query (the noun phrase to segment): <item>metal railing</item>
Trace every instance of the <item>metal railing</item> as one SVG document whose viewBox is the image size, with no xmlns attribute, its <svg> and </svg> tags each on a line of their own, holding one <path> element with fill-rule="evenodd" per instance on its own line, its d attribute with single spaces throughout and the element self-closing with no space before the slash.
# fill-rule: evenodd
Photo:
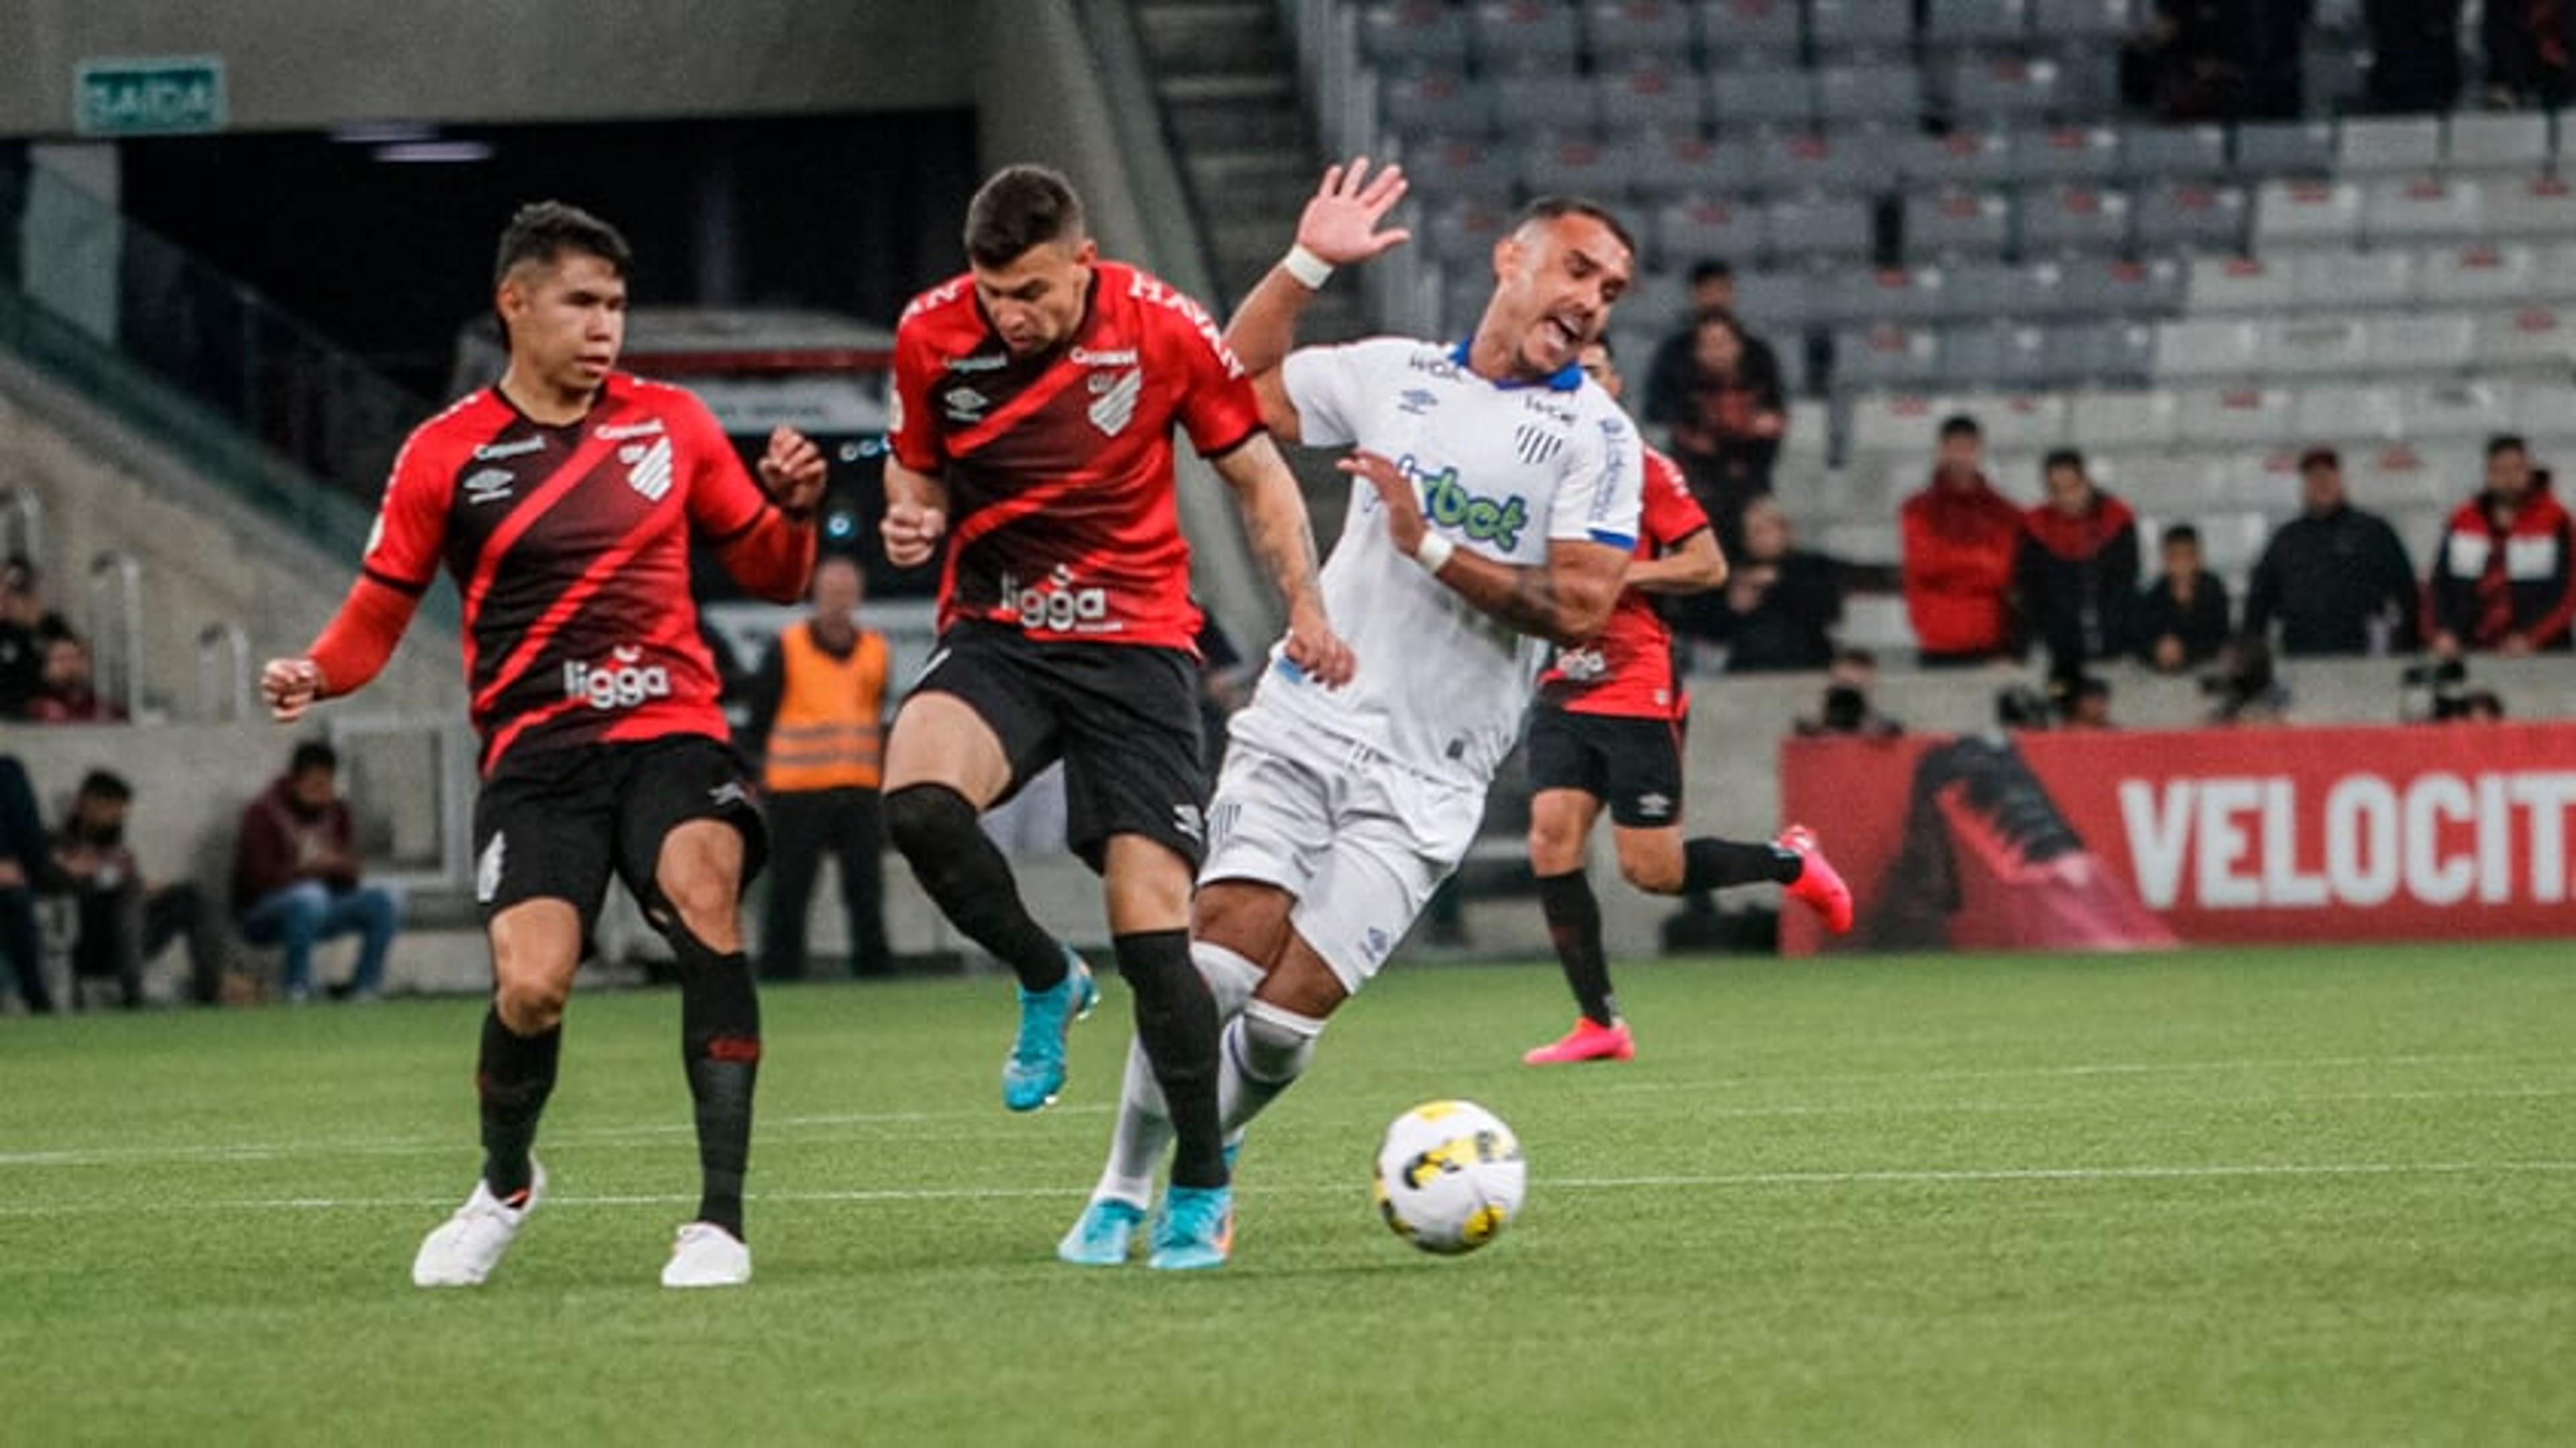
<svg viewBox="0 0 2576 1448">
<path fill-rule="evenodd" d="M 30 490 L 20 488 L 0 489 L 0 559 L 23 557 L 33 560 L 42 558 L 43 530 L 43 510 L 41 500 Z"/>
<path fill-rule="evenodd" d="M 106 550 L 94 557 L 87 575 L 84 620 L 92 651 L 96 690 L 100 696 L 121 706 L 129 720 L 142 718 L 144 649 L 141 567 L 132 556 L 117 550 Z"/>
<path fill-rule="evenodd" d="M 196 716 L 199 720 L 237 722 L 252 716 L 252 652 L 247 633 L 235 622 L 221 621 L 208 624 L 199 634 L 196 645 Z"/>
</svg>

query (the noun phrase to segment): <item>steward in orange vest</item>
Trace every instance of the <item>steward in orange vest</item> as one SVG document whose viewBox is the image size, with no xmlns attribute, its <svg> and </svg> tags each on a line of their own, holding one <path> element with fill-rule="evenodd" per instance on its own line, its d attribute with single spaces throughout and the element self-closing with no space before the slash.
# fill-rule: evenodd
<svg viewBox="0 0 2576 1448">
<path fill-rule="evenodd" d="M 761 747 L 770 839 L 769 890 L 758 957 L 764 979 L 796 979 L 806 974 L 808 919 L 815 878 L 826 853 L 836 859 L 848 921 L 852 971 L 859 976 L 883 974 L 891 967 L 882 924 L 883 817 L 880 790 L 889 680 L 889 652 L 884 636 L 857 626 L 864 579 L 853 560 L 827 556 L 815 568 L 812 615 L 784 629 L 753 677 L 751 738 Z"/>
</svg>

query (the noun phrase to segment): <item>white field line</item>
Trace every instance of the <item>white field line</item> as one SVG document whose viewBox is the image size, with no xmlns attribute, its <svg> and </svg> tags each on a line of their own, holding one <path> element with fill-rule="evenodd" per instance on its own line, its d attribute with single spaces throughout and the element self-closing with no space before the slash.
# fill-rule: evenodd
<svg viewBox="0 0 2576 1448">
<path fill-rule="evenodd" d="M 2531 1161 L 2388 1163 L 2229 1163 L 2132 1166 L 1842 1171 L 1540 1178 L 1534 1184 L 1542 1191 L 1715 1190 L 1808 1187 L 2062 1183 L 2080 1184 L 2172 1180 L 2576 1174 L 2576 1161 Z M 453 1197 L 269 1197 L 138 1204 L 59 1202 L 0 1207 L 0 1220 L 208 1210 L 234 1212 L 436 1211 L 449 1205 Z M 749 1199 L 760 1204 L 862 1204 L 1033 1199 L 1076 1200 L 1087 1194 L 1080 1186 L 1032 1188 L 972 1186 L 749 1193 Z M 692 1194 L 550 1195 L 549 1209 L 687 1208 L 699 1199 Z M 1260 1187 L 1263 1194 L 1365 1196 L 1354 1183 L 1299 1183 Z"/>
</svg>

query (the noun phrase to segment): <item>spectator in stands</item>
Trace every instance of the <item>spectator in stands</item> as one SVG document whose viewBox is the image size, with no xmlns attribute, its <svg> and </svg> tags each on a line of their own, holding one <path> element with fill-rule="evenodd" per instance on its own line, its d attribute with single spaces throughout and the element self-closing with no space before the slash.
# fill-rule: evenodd
<svg viewBox="0 0 2576 1448">
<path fill-rule="evenodd" d="M 2384 114 L 2445 113 L 2454 108 L 2462 91 L 2461 46 L 2463 0 L 2362 0 L 2372 59 L 2365 81 L 2364 96 L 2367 109 Z M 2508 6 L 2516 0 L 2498 0 Z"/>
<path fill-rule="evenodd" d="M 2576 7 L 2563 0 L 2486 0 L 2482 14 L 2483 49 L 2487 64 L 2487 103 L 2497 109 L 2564 109 L 2576 100 Z M 2452 10 L 2455 34 L 2459 0 L 2439 0 L 2439 5 Z"/>
<path fill-rule="evenodd" d="M 328 743 L 309 741 L 295 746 L 288 769 L 245 807 L 240 822 L 233 874 L 233 905 L 243 937 L 255 944 L 283 946 L 285 997 L 300 1004 L 314 995 L 312 954 L 318 942 L 350 933 L 362 938 L 356 966 L 344 994 L 361 1000 L 381 995 L 387 958 L 401 918 L 401 900 L 389 887 L 363 884 L 351 811 L 337 791 L 337 754 Z"/>
<path fill-rule="evenodd" d="M 211 1000 L 219 984 L 222 955 L 212 912 L 194 883 L 184 881 L 153 885 L 145 879 L 124 834 L 134 794 L 127 780 L 109 771 L 95 769 L 82 779 L 70 812 L 55 837 L 52 858 L 55 877 L 74 898 L 78 925 L 71 958 L 74 981 L 111 977 L 119 983 L 122 1005 L 131 1010 L 143 1004 L 143 972 L 146 964 L 175 941 L 185 940 L 190 963 L 192 988 L 198 1000 Z"/>
<path fill-rule="evenodd" d="M 2466 691 L 2461 697 L 2460 708 L 2453 718 L 2456 723 L 2501 723 L 2506 717 L 2505 706 L 2500 696 L 2493 689 L 2479 688 Z"/>
<path fill-rule="evenodd" d="M 72 632 L 61 615 L 44 607 L 40 573 L 32 562 L 23 556 L 12 556 L 0 565 L 0 718 L 23 719 L 42 690 L 48 642 Z"/>
<path fill-rule="evenodd" d="M 1926 667 L 1970 666 L 2015 658 L 2019 655 L 2018 614 L 2012 593 L 2024 522 L 2021 512 L 1994 490 L 1983 472 L 1982 429 L 1972 417 L 1955 414 L 1941 425 L 1936 465 L 1928 485 L 1905 501 L 1901 515 L 1903 588 L 1910 620 Z"/>
<path fill-rule="evenodd" d="M 2116 727 L 2111 719 L 2112 687 L 2106 679 L 2087 673 L 2079 673 L 2056 680 L 2052 686 L 2053 700 L 2059 719 L 2059 728 L 2070 730 L 2102 730 Z"/>
<path fill-rule="evenodd" d="M 1681 627 L 1727 646 L 1726 672 L 1737 673 L 1822 669 L 1833 660 L 1832 631 L 1843 615 L 1837 565 L 1824 555 L 1795 547 L 1791 523 L 1774 499 L 1756 498 L 1743 514 L 1744 542 L 1721 589 L 1672 599 Z"/>
<path fill-rule="evenodd" d="M 1892 737 L 1903 732 L 1902 722 L 1878 710 L 1874 696 L 1878 672 L 1874 655 L 1864 648 L 1845 648 L 1837 652 L 1829 666 L 1828 679 L 1818 715 L 1797 720 L 1793 731 L 1800 736 L 1853 735 L 1880 738 Z"/>
<path fill-rule="evenodd" d="M 2149 24 L 2130 42 L 2125 62 L 2132 72 L 2123 89 L 2170 122 L 2268 118 L 2295 119 L 2302 113 L 2301 41 L 2313 0 L 2157 0 Z"/>
<path fill-rule="evenodd" d="M 40 690 L 28 708 L 28 719 L 41 723 L 84 723 L 123 722 L 127 717 L 125 709 L 96 693 L 91 652 L 86 640 L 66 632 L 46 641 Z"/>
<path fill-rule="evenodd" d="M 2349 505 L 2336 451 L 2316 446 L 2300 457 L 2303 513 L 2275 531 L 2253 573 L 2245 605 L 2244 632 L 2269 644 L 2272 623 L 2280 623 L 2280 652 L 2292 658 L 2385 652 L 2391 645 L 2411 651 L 2416 639 L 2421 594 L 2402 542 L 2386 520 Z"/>
<path fill-rule="evenodd" d="M 1686 311 L 1679 326 L 1660 340 L 1648 362 L 1646 400 L 1650 415 L 1659 405 L 1680 405 L 1675 401 L 1685 393 L 1692 370 L 1692 355 L 1697 349 L 1696 320 L 1711 311 L 1736 312 L 1736 294 L 1732 267 L 1722 259 L 1701 258 L 1692 265 L 1687 277 Z M 1776 377 L 1781 376 L 1775 352 L 1766 341 L 1739 328 L 1750 367 Z"/>
<path fill-rule="evenodd" d="M 2140 658 L 2160 672 L 2175 673 L 2204 664 L 2217 655 L 2232 632 L 2230 601 L 2224 581 L 2204 570 L 2198 530 L 2188 523 L 2168 526 L 2161 538 L 2162 574 L 2142 597 L 2136 628 Z"/>
<path fill-rule="evenodd" d="M 23 764 L 14 756 L 0 755 L 0 963 L 27 1009 L 34 1014 L 50 1014 L 54 1007 L 44 972 L 44 940 L 36 912 L 36 896 L 50 869 L 49 852 L 33 790 Z"/>
<path fill-rule="evenodd" d="M 1644 420 L 1668 428 L 1669 452 L 1682 468 L 1717 533 L 1721 550 L 1731 558 L 1742 550 L 1741 520 L 1745 505 L 1771 491 L 1773 470 L 1787 429 L 1785 392 L 1776 361 L 1766 349 L 1756 354 L 1732 312 L 1714 308 L 1698 312 L 1691 331 L 1692 347 L 1676 371 L 1657 373 L 1660 388 L 1649 390 Z"/>
<path fill-rule="evenodd" d="M 2134 612 L 2139 589 L 2140 549 L 2134 514 L 2124 501 L 2099 489 L 2090 478 L 2083 455 L 2072 448 L 2051 451 L 2042 463 L 2046 500 L 2027 510 L 2015 568 L 2015 583 L 2024 615 L 2033 620 L 2054 671 L 2072 675 L 2087 663 L 2125 654 L 2134 646 Z"/>
<path fill-rule="evenodd" d="M 2576 548 L 2576 525 L 2552 491 L 2550 473 L 2533 467 L 2526 442 L 2519 436 L 2499 435 L 2487 447 L 2484 489 L 2453 513 L 2435 553 L 2429 585 L 2433 650 L 2448 659 L 2470 649 L 2518 656 L 2540 650 L 2563 651 L 2569 648 L 2571 619 L 2576 619 L 2576 570 L 2571 570 L 2571 554 Z"/>
<path fill-rule="evenodd" d="M 766 651 L 753 681 L 751 735 L 760 745 L 771 849 L 768 891 L 761 938 L 760 976 L 770 980 L 802 979 L 807 972 L 811 894 L 824 857 L 834 860 L 847 922 L 852 975 L 877 978 L 892 972 L 883 916 L 884 811 L 881 794 L 884 732 L 889 711 L 890 653 L 885 636 L 860 624 L 865 575 L 855 559 L 834 553 L 818 560 L 810 586 L 811 614 L 786 628 Z"/>
</svg>

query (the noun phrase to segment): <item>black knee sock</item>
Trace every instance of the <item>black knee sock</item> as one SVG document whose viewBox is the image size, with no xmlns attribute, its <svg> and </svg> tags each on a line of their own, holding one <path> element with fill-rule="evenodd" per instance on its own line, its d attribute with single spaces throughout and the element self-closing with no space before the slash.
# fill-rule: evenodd
<svg viewBox="0 0 2576 1448">
<path fill-rule="evenodd" d="M 1539 896 L 1550 937 L 1584 1018 L 1608 1026 L 1617 1019 L 1616 1001 L 1611 989 L 1598 902 L 1580 869 L 1566 874 L 1538 877 Z"/>
<path fill-rule="evenodd" d="M 1028 915 L 1005 857 L 978 826 L 975 808 L 960 794 L 942 785 L 913 785 L 885 797 L 884 810 L 888 834 L 944 916 L 968 937 L 1009 965 L 1024 988 L 1034 991 L 1050 989 L 1061 983 L 1068 971 L 1063 946 Z"/>
<path fill-rule="evenodd" d="M 682 1001 L 684 1066 L 693 1099 L 703 1184 L 698 1219 L 719 1225 L 739 1239 L 744 1237 L 743 1194 L 751 1132 L 753 1099 L 762 1048 L 759 1003 L 750 964 L 744 952 L 716 953 L 691 937 L 683 926 L 670 932 L 678 957 Z"/>
<path fill-rule="evenodd" d="M 482 1031 L 477 1077 L 482 1143 L 486 1153 L 483 1178 L 493 1194 L 506 1201 L 532 1184 L 531 1146 L 542 1110 L 556 1080 L 562 1031 L 560 1025 L 534 1036 L 517 1036 L 502 1023 L 496 1008 L 488 1011 Z"/>
<path fill-rule="evenodd" d="M 1119 967 L 1133 994 L 1137 1034 L 1163 1096 L 1176 1141 L 1171 1180 L 1175 1186 L 1213 1187 L 1227 1184 L 1218 1107 L 1219 1024 L 1214 998 L 1190 958 L 1188 932 L 1174 929 L 1118 935 L 1112 939 Z"/>
<path fill-rule="evenodd" d="M 1751 843 L 1701 837 L 1685 842 L 1685 868 L 1682 891 L 1689 894 L 1732 886 L 1766 882 L 1789 885 L 1803 874 L 1803 858 L 1794 852 L 1769 843 Z"/>
</svg>

